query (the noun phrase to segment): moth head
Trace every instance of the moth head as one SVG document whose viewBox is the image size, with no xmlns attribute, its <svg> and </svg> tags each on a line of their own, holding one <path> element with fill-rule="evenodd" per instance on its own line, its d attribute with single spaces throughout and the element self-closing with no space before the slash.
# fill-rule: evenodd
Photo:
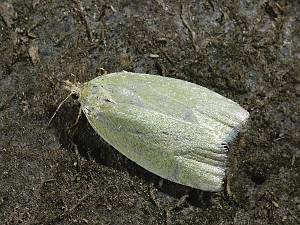
<svg viewBox="0 0 300 225">
<path fill-rule="evenodd" d="M 56 109 L 54 113 L 50 119 L 48 123 L 48 127 L 50 125 L 52 121 L 56 114 L 64 103 L 71 97 L 73 97 L 75 99 L 79 99 L 81 94 L 81 86 L 83 86 L 79 83 L 73 83 L 68 80 L 67 80 L 65 81 L 64 82 L 64 89 L 66 89 L 70 92 L 68 96 L 62 101 L 60 103 Z"/>
<path fill-rule="evenodd" d="M 70 96 L 75 99 L 79 99 L 80 97 L 80 92 L 82 85 L 82 84 L 78 82 L 74 83 L 70 82 L 72 81 L 67 80 L 65 81 L 64 82 L 64 88 L 70 92 Z"/>
</svg>

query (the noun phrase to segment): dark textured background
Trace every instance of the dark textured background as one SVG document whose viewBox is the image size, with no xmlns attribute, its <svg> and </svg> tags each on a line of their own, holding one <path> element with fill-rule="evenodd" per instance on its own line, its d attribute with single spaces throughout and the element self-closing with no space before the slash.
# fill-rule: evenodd
<svg viewBox="0 0 300 225">
<path fill-rule="evenodd" d="M 300 224 L 299 129 L 300 60 L 300 7 L 297 1 L 253 1 L 249 0 L 233 1 L 209 1 L 135 0 L 88 1 L 34 0 L 0 1 L 0 214 L 0 218 L 6 224 L 196 224 Z M 62 88 L 64 80 L 87 81 L 101 74 L 104 68 L 108 73 L 124 70 L 174 77 L 200 84 L 236 101 L 248 110 L 251 116 L 248 127 L 231 147 L 231 160 L 226 191 L 218 193 L 204 192 L 168 182 L 140 168 L 103 142 L 95 133 L 83 115 L 76 128 L 69 130 L 77 115 L 79 107 L 75 100 L 69 100 L 58 113 L 51 126 L 47 129 L 47 123 L 58 105 L 68 93 Z M 13 8 L 7 8 L 6 2 Z"/>
</svg>

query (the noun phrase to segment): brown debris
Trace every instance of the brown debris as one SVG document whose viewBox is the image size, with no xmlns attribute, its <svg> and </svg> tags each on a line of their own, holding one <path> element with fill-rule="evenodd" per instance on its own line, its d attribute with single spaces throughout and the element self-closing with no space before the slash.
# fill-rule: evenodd
<svg viewBox="0 0 300 225">
<path fill-rule="evenodd" d="M 2 3 L 0 3 L 0 14 L 4 21 L 7 27 L 11 28 L 14 22 L 12 20 L 17 18 L 17 14 L 14 9 L 12 5 L 6 2 Z"/>
<path fill-rule="evenodd" d="M 36 65 L 40 60 L 38 52 L 39 50 L 37 46 L 31 46 L 28 51 L 28 52 L 33 64 Z"/>
</svg>

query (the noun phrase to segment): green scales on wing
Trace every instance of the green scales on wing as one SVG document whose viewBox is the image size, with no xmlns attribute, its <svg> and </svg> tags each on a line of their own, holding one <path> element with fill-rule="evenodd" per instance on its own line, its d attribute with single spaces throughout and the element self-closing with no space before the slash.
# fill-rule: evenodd
<svg viewBox="0 0 300 225">
<path fill-rule="evenodd" d="M 214 191 L 221 191 L 226 168 L 227 158 L 227 143 L 233 140 L 241 127 L 249 117 L 249 113 L 233 101 L 199 85 L 176 79 L 153 75 L 122 72 L 98 77 L 88 82 L 84 83 L 80 89 L 80 101 L 84 112 L 88 120 L 94 129 L 102 138 L 127 157 L 144 168 L 162 177 L 171 181 L 203 190 Z"/>
</svg>

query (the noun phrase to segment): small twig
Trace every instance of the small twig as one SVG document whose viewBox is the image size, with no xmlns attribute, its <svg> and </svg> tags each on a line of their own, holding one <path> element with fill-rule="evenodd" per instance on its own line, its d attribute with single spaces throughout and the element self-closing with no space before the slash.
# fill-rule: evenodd
<svg viewBox="0 0 300 225">
<path fill-rule="evenodd" d="M 89 41 L 92 42 L 92 35 L 88 22 L 86 17 L 86 13 L 83 8 L 82 4 L 80 0 L 73 0 L 79 10 L 80 14 L 80 17 L 82 21 L 84 24 L 86 30 L 87 36 Z"/>
<path fill-rule="evenodd" d="M 171 225 L 172 224 L 171 215 L 171 209 L 169 208 L 165 208 L 164 212 L 165 210 L 166 220 L 166 225 Z"/>
<path fill-rule="evenodd" d="M 115 9 L 111 6 L 112 7 L 108 7 L 107 5 L 105 5 L 99 10 L 98 11 L 100 15 L 99 16 L 100 26 L 99 25 L 100 31 L 100 37 L 98 42 L 99 46 L 102 42 L 105 46 L 105 40 L 106 28 L 106 24 L 104 20 L 105 18 L 106 13 L 106 9 L 110 9 L 109 8 L 115 13 L 116 13 Z"/>
<path fill-rule="evenodd" d="M 196 36 L 195 32 L 192 29 L 185 19 L 183 15 L 184 8 L 182 2 L 180 8 L 181 9 L 180 16 L 181 19 L 183 24 L 189 32 L 190 39 L 191 39 L 194 50 L 196 50 L 197 52 L 198 48 L 198 47 L 195 42 Z"/>
<path fill-rule="evenodd" d="M 172 66 L 175 66 L 176 63 L 172 60 L 170 56 L 162 49 L 160 49 L 161 52 Z"/>
<path fill-rule="evenodd" d="M 226 184 L 225 195 L 226 193 L 228 197 L 234 197 L 234 196 L 231 190 L 231 175 L 229 174 L 226 178 Z"/>
<path fill-rule="evenodd" d="M 76 209 L 80 204 L 90 196 L 93 192 L 90 192 L 86 194 L 81 198 L 79 199 L 77 203 L 73 205 L 70 209 L 67 210 L 65 214 L 70 213 Z"/>
<path fill-rule="evenodd" d="M 296 158 L 296 155 L 294 154 L 293 153 L 292 158 L 291 165 L 294 166 Z"/>
<path fill-rule="evenodd" d="M 90 192 L 86 194 L 80 199 L 79 199 L 77 203 L 73 205 L 70 209 L 66 209 L 62 214 L 58 215 L 55 217 L 49 220 L 44 222 L 43 224 L 52 224 L 56 223 L 61 220 L 65 217 L 70 215 L 70 213 L 71 213 L 85 200 L 92 194 L 94 193 L 91 190 Z M 33 223 L 36 225 L 39 223 Z"/>
</svg>

